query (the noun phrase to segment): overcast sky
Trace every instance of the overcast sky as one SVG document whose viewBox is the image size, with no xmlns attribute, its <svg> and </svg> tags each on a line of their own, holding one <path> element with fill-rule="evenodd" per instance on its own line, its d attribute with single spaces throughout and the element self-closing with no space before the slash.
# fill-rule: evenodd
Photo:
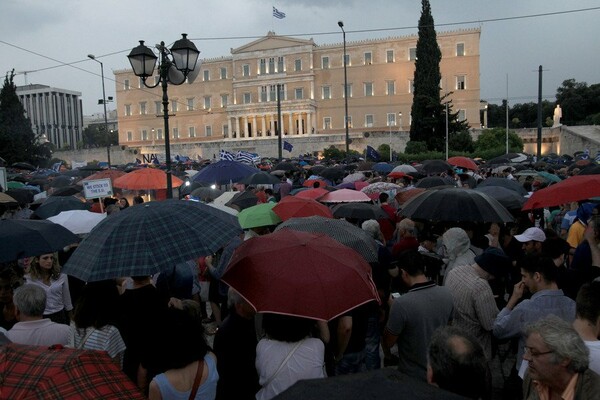
<svg viewBox="0 0 600 400">
<path fill-rule="evenodd" d="M 99 64 L 86 57 L 91 53 L 104 63 L 107 96 L 114 96 L 115 90 L 113 71 L 130 67 L 126 56 L 141 38 L 150 46 L 163 40 L 169 45 L 185 31 L 201 52 L 201 57 L 228 56 L 231 49 L 250 42 L 272 30 L 278 34 L 314 39 L 317 44 L 342 42 L 342 36 L 337 24 L 338 19 L 344 21 L 348 41 L 415 34 L 421 8 L 420 0 L 241 0 L 198 0 L 194 1 L 120 0 L 86 1 L 74 0 L 1 0 L 0 25 L 0 72 L 4 75 L 13 68 L 18 72 L 27 71 L 27 84 L 37 83 L 81 92 L 85 115 L 103 111 L 96 101 L 103 96 Z M 507 76 L 510 104 L 537 101 L 538 66 L 543 65 L 543 96 L 553 100 L 558 86 L 566 79 L 572 78 L 589 84 L 600 83 L 600 24 L 600 0 L 565 1 L 561 0 L 430 0 L 437 32 L 481 26 L 480 60 L 481 98 L 497 104 L 507 96 Z M 286 18 L 279 20 L 272 18 L 272 5 L 287 14 Z M 20 74 L 14 79 L 18 87 L 25 84 L 25 74 Z M 554 15 L 520 18 L 549 13 Z"/>
</svg>

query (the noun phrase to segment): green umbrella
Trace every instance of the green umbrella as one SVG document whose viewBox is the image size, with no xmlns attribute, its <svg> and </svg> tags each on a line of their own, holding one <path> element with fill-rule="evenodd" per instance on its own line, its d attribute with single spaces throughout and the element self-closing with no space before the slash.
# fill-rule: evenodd
<svg viewBox="0 0 600 400">
<path fill-rule="evenodd" d="M 15 189 L 20 188 L 24 186 L 25 186 L 25 184 L 21 182 L 15 181 L 8 181 L 7 184 L 7 189 Z"/>
<path fill-rule="evenodd" d="M 558 183 L 559 182 L 563 180 L 558 176 L 554 174 L 549 173 L 545 171 L 539 171 L 538 170 L 537 175 L 549 181 L 550 182 Z"/>
<path fill-rule="evenodd" d="M 274 225 L 278 224 L 283 221 L 271 210 L 278 203 L 270 202 L 268 203 L 259 204 L 242 210 L 238 215 L 239 224 L 244 229 Z"/>
</svg>

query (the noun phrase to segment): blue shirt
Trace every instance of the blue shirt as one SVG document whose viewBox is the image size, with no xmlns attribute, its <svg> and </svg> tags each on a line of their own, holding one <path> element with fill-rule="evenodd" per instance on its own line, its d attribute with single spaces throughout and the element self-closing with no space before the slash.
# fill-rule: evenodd
<svg viewBox="0 0 600 400">
<path fill-rule="evenodd" d="M 208 376 L 206 381 L 200 385 L 195 397 L 196 400 L 215 399 L 217 382 L 219 377 L 216 368 L 216 363 L 214 358 L 207 354 L 204 358 L 205 364 L 205 368 L 208 369 Z M 191 390 L 184 392 L 176 390 L 169 382 L 164 373 L 156 376 L 154 379 L 158 386 L 163 399 L 176 400 L 188 400 L 191 393 Z"/>
<path fill-rule="evenodd" d="M 554 315 L 570 323 L 574 321 L 576 314 L 574 301 L 568 297 L 564 295 L 562 290 L 541 290 L 532 295 L 531 299 L 525 300 L 515 306 L 513 310 L 504 307 L 497 316 L 493 326 L 493 332 L 494 336 L 500 339 L 519 337 L 519 346 L 517 356 L 517 370 L 519 370 L 524 352 L 525 340 L 523 333 L 525 326 L 542 318 L 549 315 Z"/>
</svg>

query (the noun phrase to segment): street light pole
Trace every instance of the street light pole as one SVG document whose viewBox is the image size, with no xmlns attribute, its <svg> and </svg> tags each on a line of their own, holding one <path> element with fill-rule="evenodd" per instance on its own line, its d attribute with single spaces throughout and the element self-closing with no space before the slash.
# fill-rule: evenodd
<svg viewBox="0 0 600 400">
<path fill-rule="evenodd" d="M 343 56 L 344 78 L 344 99 L 345 115 L 344 119 L 345 123 L 345 139 L 346 157 L 349 158 L 349 146 L 350 142 L 349 135 L 348 112 L 348 103 L 347 65 L 346 42 L 346 34 L 344 29 L 344 25 L 343 21 L 338 21 L 338 25 L 341 29 L 343 34 Z"/>
<path fill-rule="evenodd" d="M 104 114 L 105 132 L 107 136 L 107 159 L 109 170 L 111 166 L 111 159 L 110 150 L 111 142 L 110 144 L 111 139 L 108 128 L 107 114 L 106 103 L 105 86 L 103 68 L 103 63 L 97 59 L 93 54 L 88 54 L 88 58 L 89 58 L 99 63 L 101 67 L 102 87 L 102 92 L 103 96 L 102 100 L 104 109 Z"/>
<path fill-rule="evenodd" d="M 159 79 L 153 86 L 146 83 L 147 78 L 153 75 L 155 64 L 158 57 L 153 53 L 151 49 L 144 45 L 144 41 L 140 41 L 140 45 L 132 49 L 128 57 L 135 75 L 141 78 L 144 85 L 149 88 L 155 88 L 160 84 L 162 88 L 162 94 L 163 114 L 165 138 L 165 149 L 167 184 L 167 198 L 172 198 L 172 178 L 170 148 L 168 84 L 181 85 L 186 81 L 186 77 L 196 69 L 199 52 L 194 44 L 187 38 L 185 32 L 180 39 L 174 43 L 170 50 L 166 48 L 165 43 L 161 41 L 160 45 L 156 46 L 160 54 Z"/>
</svg>

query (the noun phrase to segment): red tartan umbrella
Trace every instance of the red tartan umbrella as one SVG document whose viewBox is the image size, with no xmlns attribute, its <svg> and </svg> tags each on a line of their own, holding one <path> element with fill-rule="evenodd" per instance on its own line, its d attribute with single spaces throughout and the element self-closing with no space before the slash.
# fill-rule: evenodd
<svg viewBox="0 0 600 400">
<path fill-rule="evenodd" d="M 329 193 L 329 191 L 323 188 L 319 187 L 320 188 L 316 188 L 305 190 L 303 190 L 299 192 L 294 195 L 296 197 L 303 198 L 307 198 L 316 200 L 325 195 Z"/>
<path fill-rule="evenodd" d="M 167 176 L 165 172 L 159 169 L 151 168 L 145 168 L 136 170 L 114 180 L 112 185 L 116 187 L 129 190 L 150 190 L 167 189 Z M 182 185 L 183 181 L 175 176 L 172 176 L 172 187 L 175 188 Z"/>
<path fill-rule="evenodd" d="M 283 221 L 285 221 L 291 218 L 300 217 L 306 217 L 318 215 L 328 218 L 333 218 L 332 211 L 326 206 L 312 199 L 295 196 L 286 196 L 273 208 L 273 212 L 279 216 Z"/>
<path fill-rule="evenodd" d="M 450 157 L 447 161 L 449 164 L 455 166 L 471 170 L 476 171 L 478 168 L 477 164 L 470 158 L 461 156 L 456 156 L 454 157 Z"/>
<path fill-rule="evenodd" d="M 569 178 L 540 190 L 534 192 L 521 209 L 526 210 L 554 206 L 571 202 L 578 201 L 600 196 L 600 175 L 578 175 Z"/>
<path fill-rule="evenodd" d="M 0 348 L 0 394 L 2 399 L 138 399 L 146 399 L 139 390 L 110 358 L 106 352 L 72 349 L 59 346 L 48 348 L 40 346 L 29 346 L 14 344 L 8 344 Z"/>
<path fill-rule="evenodd" d="M 286 229 L 282 229 L 271 234 L 249 239 L 237 248 L 229 265 L 221 279 L 237 291 L 259 312 L 274 313 L 328 321 L 356 307 L 379 298 L 372 279 L 370 266 L 359 253 L 324 234 L 317 234 Z"/>
</svg>

